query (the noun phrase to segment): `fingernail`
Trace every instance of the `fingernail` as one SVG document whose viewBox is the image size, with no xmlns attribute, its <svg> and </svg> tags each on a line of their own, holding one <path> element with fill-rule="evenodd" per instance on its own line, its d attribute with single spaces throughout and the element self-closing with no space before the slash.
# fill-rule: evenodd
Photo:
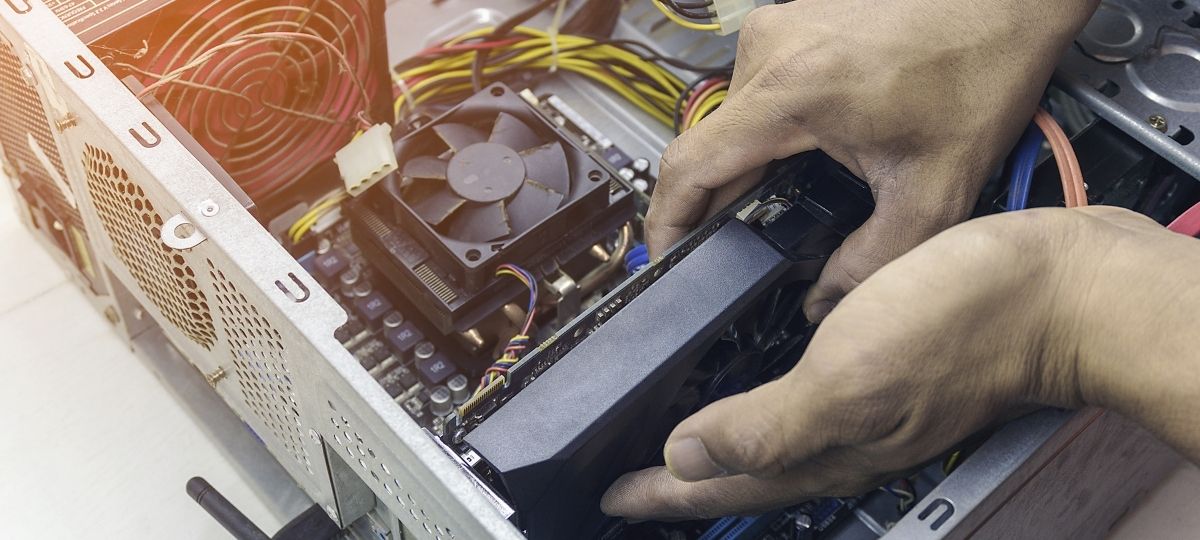
<svg viewBox="0 0 1200 540">
<path fill-rule="evenodd" d="M 669 444 L 665 452 L 665 459 L 667 467 L 671 474 L 682 481 L 693 482 L 727 475 L 728 473 L 714 462 L 709 455 L 702 441 L 698 438 L 690 437 Z"/>
<path fill-rule="evenodd" d="M 820 322 L 832 311 L 836 304 L 832 301 L 821 301 L 812 305 L 809 309 L 807 315 L 811 322 Z"/>
</svg>

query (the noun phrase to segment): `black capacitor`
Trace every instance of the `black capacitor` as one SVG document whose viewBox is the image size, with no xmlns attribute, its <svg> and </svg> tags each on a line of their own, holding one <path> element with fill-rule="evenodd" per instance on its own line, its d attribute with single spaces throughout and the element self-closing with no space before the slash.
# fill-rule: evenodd
<svg viewBox="0 0 1200 540">
<path fill-rule="evenodd" d="M 423 333 L 410 322 L 406 322 L 398 327 L 386 330 L 385 336 L 392 348 L 397 354 L 404 355 L 410 351 L 420 342 L 424 339 Z"/>
<path fill-rule="evenodd" d="M 376 291 L 364 297 L 355 300 L 354 305 L 360 316 L 369 323 L 375 323 L 379 321 L 388 313 L 392 311 L 393 307 L 391 303 L 380 292 Z"/>
<path fill-rule="evenodd" d="M 445 355 L 440 352 L 435 352 L 433 355 L 425 359 L 417 361 L 418 373 L 423 384 L 427 387 L 432 387 L 438 385 L 456 373 L 454 367 Z"/>
<path fill-rule="evenodd" d="M 316 257 L 314 266 L 320 276 L 326 279 L 331 279 L 348 269 L 350 265 L 349 259 L 341 250 L 333 249 L 326 253 Z"/>
</svg>

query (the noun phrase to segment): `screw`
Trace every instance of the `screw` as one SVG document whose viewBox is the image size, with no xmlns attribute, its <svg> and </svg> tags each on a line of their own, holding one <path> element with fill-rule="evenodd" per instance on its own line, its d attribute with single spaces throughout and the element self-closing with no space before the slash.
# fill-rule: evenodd
<svg viewBox="0 0 1200 540">
<path fill-rule="evenodd" d="M 1168 122 L 1165 116 L 1157 114 L 1149 116 L 1148 121 L 1151 127 L 1161 132 L 1166 133 L 1168 126 Z"/>
<path fill-rule="evenodd" d="M 324 508 L 327 513 L 333 520 L 338 521 L 338 516 L 337 512 L 332 505 L 327 504 Z"/>
<path fill-rule="evenodd" d="M 319 434 L 313 429 L 309 429 L 309 436 L 313 443 L 319 444 L 321 440 Z"/>
<path fill-rule="evenodd" d="M 55 126 L 60 133 L 64 132 L 68 129 L 77 125 L 78 123 L 78 117 L 73 113 L 68 113 L 63 117 L 55 121 Z"/>
<path fill-rule="evenodd" d="M 217 369 L 210 373 L 205 376 L 206 380 L 210 386 L 215 389 L 217 385 L 226 375 L 226 373 L 223 367 L 218 367 Z"/>
<path fill-rule="evenodd" d="M 209 199 L 200 203 L 199 210 L 201 214 L 206 217 L 214 217 L 219 211 L 219 206 L 213 200 Z"/>
<path fill-rule="evenodd" d="M 118 323 L 120 319 L 117 310 L 113 306 L 109 306 L 104 309 L 104 313 L 105 317 L 110 323 L 114 324 Z"/>
</svg>

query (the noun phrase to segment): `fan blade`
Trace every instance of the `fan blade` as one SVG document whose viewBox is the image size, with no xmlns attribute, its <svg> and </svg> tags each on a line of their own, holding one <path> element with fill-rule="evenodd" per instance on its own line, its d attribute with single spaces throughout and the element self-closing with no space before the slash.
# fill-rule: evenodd
<svg viewBox="0 0 1200 540">
<path fill-rule="evenodd" d="M 557 142 L 552 142 L 521 153 L 526 169 L 526 178 L 560 193 L 565 197 L 569 197 L 571 180 L 569 166 L 566 155 L 561 145 Z"/>
<path fill-rule="evenodd" d="M 531 229 L 558 209 L 564 199 L 564 195 L 535 182 L 527 181 L 511 200 L 507 207 L 514 236 Z"/>
<path fill-rule="evenodd" d="M 488 142 L 500 144 L 518 152 L 530 149 L 542 143 L 541 139 L 529 126 L 510 114 L 501 112 L 498 116 L 488 140 Z"/>
<path fill-rule="evenodd" d="M 405 163 L 402 172 L 402 176 L 415 179 L 418 178 L 443 180 L 447 180 L 447 172 L 448 162 L 429 156 L 421 156 L 412 159 Z"/>
<path fill-rule="evenodd" d="M 412 185 L 406 193 L 406 199 L 416 214 L 428 223 L 434 226 L 440 225 L 467 202 L 453 194 L 447 187 L 445 182 L 431 179 L 421 179 Z"/>
<path fill-rule="evenodd" d="M 469 146 L 480 143 L 487 142 L 487 138 L 485 134 L 473 127 L 461 124 L 439 124 L 432 127 L 436 134 L 455 152 L 459 152 Z"/>
<path fill-rule="evenodd" d="M 468 242 L 484 243 L 503 238 L 510 234 L 511 230 L 504 202 L 500 201 L 494 204 L 466 206 L 456 213 L 455 217 L 448 230 L 448 235 L 457 239 Z"/>
</svg>

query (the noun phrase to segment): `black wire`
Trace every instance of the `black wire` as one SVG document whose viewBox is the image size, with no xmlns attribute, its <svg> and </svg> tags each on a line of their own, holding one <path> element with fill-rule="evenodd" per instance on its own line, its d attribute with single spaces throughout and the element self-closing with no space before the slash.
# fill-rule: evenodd
<svg viewBox="0 0 1200 540">
<path fill-rule="evenodd" d="M 516 28 L 534 17 L 542 11 L 556 4 L 560 0 L 543 0 L 504 21 L 490 34 L 488 40 L 492 41 L 506 37 Z M 482 90 L 483 71 L 491 51 L 486 49 L 477 52 L 472 66 L 471 75 L 472 86 L 477 92 Z"/>
<path fill-rule="evenodd" d="M 704 82 L 715 77 L 733 73 L 731 68 L 719 69 L 703 75 L 690 83 L 681 93 L 677 99 L 674 109 L 673 116 L 673 125 L 676 136 L 682 134 L 683 110 L 684 104 L 692 92 Z"/>
<path fill-rule="evenodd" d="M 690 9 L 704 9 L 712 6 L 714 2 L 712 0 L 708 0 L 700 2 L 682 2 L 675 0 L 662 0 L 663 3 L 672 8 L 677 10 Z"/>
</svg>

